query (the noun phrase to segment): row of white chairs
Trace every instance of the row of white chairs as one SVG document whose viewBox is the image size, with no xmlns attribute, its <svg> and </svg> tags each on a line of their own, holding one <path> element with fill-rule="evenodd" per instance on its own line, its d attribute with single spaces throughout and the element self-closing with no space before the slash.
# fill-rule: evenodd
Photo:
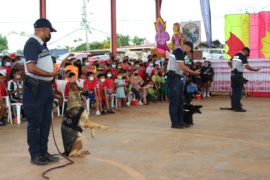
<svg viewBox="0 0 270 180">
<path fill-rule="evenodd" d="M 15 107 L 16 111 L 17 120 L 17 124 L 21 124 L 21 111 L 22 103 L 11 103 L 9 96 L 5 96 L 5 100 L 8 112 L 8 116 L 7 121 L 8 123 L 13 124 L 12 113 L 12 107 Z M 56 102 L 57 106 L 56 105 L 57 115 L 60 116 L 64 114 L 65 103 L 66 105 L 67 100 L 65 97 L 65 89 L 67 82 L 66 80 L 56 80 L 57 88 L 58 86 L 58 91 L 62 93 L 63 99 L 62 109 L 60 109 L 59 103 L 58 99 L 54 99 L 54 102 Z M 111 95 L 111 103 L 110 101 L 112 108 L 118 109 L 118 100 L 116 94 L 112 94 L 114 95 Z M 132 101 L 135 97 L 134 98 L 134 93 L 130 92 L 128 96 L 128 104 L 131 105 Z M 90 99 L 87 99 L 86 102 L 86 108 L 88 112 L 89 116 L 90 114 Z M 83 88 L 83 84 L 84 80 L 81 79 L 77 81 L 78 86 L 81 88 Z M 54 116 L 53 111 L 52 109 L 52 117 Z"/>
</svg>

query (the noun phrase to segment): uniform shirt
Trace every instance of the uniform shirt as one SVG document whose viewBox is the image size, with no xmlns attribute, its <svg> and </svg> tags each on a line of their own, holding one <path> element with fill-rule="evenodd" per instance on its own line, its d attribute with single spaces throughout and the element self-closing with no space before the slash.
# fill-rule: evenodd
<svg viewBox="0 0 270 180">
<path fill-rule="evenodd" d="M 238 53 L 231 59 L 232 67 L 233 71 L 235 69 L 239 72 L 244 72 L 244 66 L 248 64 L 247 57 L 242 53 L 244 52 L 240 52 Z"/>
<path fill-rule="evenodd" d="M 169 59 L 168 65 L 167 67 L 167 71 L 173 71 L 177 74 L 179 75 L 183 75 L 183 71 L 179 68 L 178 63 L 179 62 L 184 62 L 185 56 L 184 52 L 179 48 L 175 50 L 174 49 L 173 54 L 172 54 L 168 52 L 167 51 L 167 56 Z"/>
<path fill-rule="evenodd" d="M 53 77 L 43 77 L 32 74 L 28 72 L 26 64 L 31 63 L 35 63 L 37 67 L 45 71 L 49 72 L 53 72 L 54 68 L 53 61 L 45 42 L 37 36 L 33 35 L 33 36 L 29 38 L 24 47 L 24 51 L 23 49 L 24 55 L 26 60 L 24 64 L 25 64 L 25 74 L 33 78 L 42 80 L 46 81 L 50 81 L 53 80 Z"/>
</svg>

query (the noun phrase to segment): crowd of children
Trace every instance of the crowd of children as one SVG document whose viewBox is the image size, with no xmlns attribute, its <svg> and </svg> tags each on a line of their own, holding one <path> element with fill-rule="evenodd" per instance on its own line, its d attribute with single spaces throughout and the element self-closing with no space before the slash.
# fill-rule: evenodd
<svg viewBox="0 0 270 180">
<path fill-rule="evenodd" d="M 54 59 L 55 66 L 61 69 L 57 79 L 67 81 L 64 91 L 64 95 L 60 92 L 56 82 L 53 83 L 54 97 L 57 101 L 61 110 L 64 99 L 68 98 L 70 88 L 74 88 L 81 91 L 85 99 L 95 110 L 95 115 L 114 114 L 112 100 L 117 103 L 114 104 L 120 112 L 123 107 L 129 107 L 132 102 L 141 105 L 147 105 L 153 102 L 158 102 L 167 101 L 166 72 L 168 61 L 167 59 L 160 59 L 155 55 L 149 55 L 147 61 L 131 59 L 126 56 L 119 60 L 114 59 L 114 57 L 106 61 L 100 61 L 90 62 L 86 57 L 79 61 L 75 56 L 71 56 L 63 60 L 61 64 L 57 65 Z M 0 60 L 0 125 L 6 123 L 7 112 L 6 114 L 5 96 L 9 96 L 10 102 L 18 103 L 22 102 L 22 95 L 24 68 L 23 62 L 19 56 L 10 55 L 5 57 Z M 199 63 L 193 63 L 192 58 L 188 58 L 184 62 L 193 69 L 201 69 L 201 76 L 192 76 L 185 74 L 186 78 L 185 93 L 193 96 L 197 94 L 201 94 L 205 97 L 210 97 L 210 88 L 214 73 L 210 63 L 206 60 L 203 64 Z M 77 81 L 83 81 L 83 86 L 79 87 Z"/>
</svg>

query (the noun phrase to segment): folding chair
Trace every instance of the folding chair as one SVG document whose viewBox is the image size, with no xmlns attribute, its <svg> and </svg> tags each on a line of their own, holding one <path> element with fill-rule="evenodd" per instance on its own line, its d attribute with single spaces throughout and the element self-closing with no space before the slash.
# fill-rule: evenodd
<svg viewBox="0 0 270 180">
<path fill-rule="evenodd" d="M 62 113 L 63 116 L 65 108 L 65 102 L 66 104 L 67 100 L 65 97 L 65 93 L 64 95 L 65 89 L 67 82 L 66 80 L 56 80 L 57 85 L 58 89 L 62 94 L 63 98 Z"/>
<path fill-rule="evenodd" d="M 116 94 L 109 95 L 111 96 L 111 106 L 112 108 L 116 108 L 117 110 L 118 106 L 118 102 Z"/>
<path fill-rule="evenodd" d="M 11 109 L 13 105 L 14 106 L 16 107 L 17 123 L 17 124 L 21 124 L 21 109 L 22 103 L 11 103 L 10 100 L 9 96 L 5 96 L 5 100 L 7 105 L 8 111 L 8 123 L 9 121 L 12 125 L 13 124 L 12 121 L 12 113 Z"/>
</svg>

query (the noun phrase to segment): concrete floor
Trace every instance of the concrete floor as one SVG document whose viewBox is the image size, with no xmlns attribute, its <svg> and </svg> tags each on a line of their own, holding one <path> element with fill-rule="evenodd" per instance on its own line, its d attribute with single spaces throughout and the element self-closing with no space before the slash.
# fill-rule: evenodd
<svg viewBox="0 0 270 180">
<path fill-rule="evenodd" d="M 168 104 L 165 103 L 127 109 L 120 113 L 98 117 L 91 117 L 95 121 L 110 126 L 110 130 L 96 131 L 96 139 L 91 139 L 89 132 L 84 131 L 89 140 L 88 148 L 93 154 L 82 159 L 74 159 L 76 164 L 49 173 L 50 179 L 81 180 L 126 180 L 133 179 L 142 180 L 146 179 L 153 180 L 178 180 L 187 179 L 206 180 L 210 179 L 219 180 L 263 180 L 270 179 L 270 99 L 256 98 L 244 98 L 243 103 L 248 111 L 247 113 L 239 113 L 219 110 L 219 107 L 229 106 L 229 99 L 225 97 L 216 97 L 194 103 L 204 105 L 203 114 L 195 116 L 195 126 L 189 129 L 179 130 L 170 128 L 168 113 Z M 58 163 L 42 167 L 31 165 L 29 159 L 26 142 L 26 123 L 20 125 L 10 125 L 0 128 L 0 140 L 1 144 L 0 153 L 0 179 L 25 180 L 34 180 L 41 179 L 41 173 L 51 167 L 66 163 L 64 159 Z M 62 150 L 62 141 L 60 131 L 60 118 L 55 118 L 54 122 L 57 141 Z M 51 153 L 57 153 L 51 137 L 49 144 Z"/>
</svg>

